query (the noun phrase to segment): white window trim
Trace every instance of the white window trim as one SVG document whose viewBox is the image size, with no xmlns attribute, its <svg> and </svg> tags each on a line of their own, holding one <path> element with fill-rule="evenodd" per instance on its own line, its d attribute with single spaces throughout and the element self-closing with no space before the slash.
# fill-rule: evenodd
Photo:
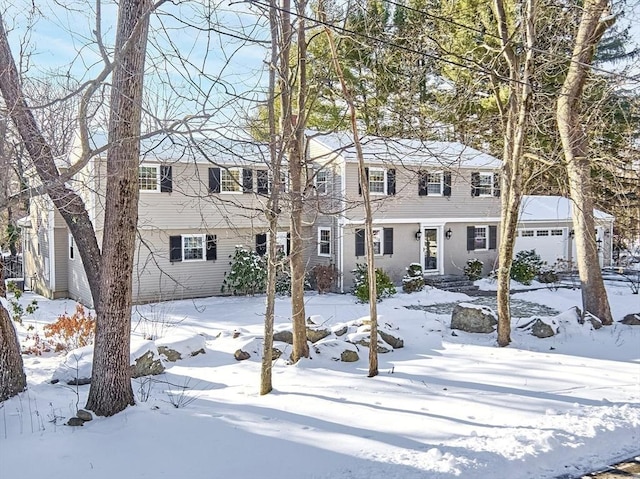
<svg viewBox="0 0 640 479">
<path fill-rule="evenodd" d="M 489 249 L 489 226 L 487 225 L 477 225 L 473 228 L 478 229 L 484 229 L 485 231 L 485 247 L 483 248 L 475 247 L 475 233 L 474 236 L 474 251 L 488 251 Z"/>
<path fill-rule="evenodd" d="M 329 193 L 329 187 L 328 189 L 329 181 L 329 171 L 325 169 L 317 170 L 314 180 L 314 184 L 317 193 L 321 195 L 325 195 Z M 318 182 L 319 174 L 322 174 L 326 175 L 324 182 Z M 324 187 L 321 191 L 320 184 Z"/>
<path fill-rule="evenodd" d="M 444 172 L 440 171 L 436 171 L 432 172 L 427 172 L 427 183 L 426 181 L 427 195 L 430 196 L 443 196 L 444 192 Z M 440 175 L 440 179 L 439 184 L 440 189 L 439 193 L 433 193 L 429 191 L 429 184 L 435 184 L 435 182 L 431 183 L 430 181 L 429 183 L 429 176 L 432 175 Z"/>
<path fill-rule="evenodd" d="M 139 168 L 138 175 L 139 175 L 140 168 L 154 168 L 156 172 L 156 188 L 152 190 L 150 189 L 143 189 L 139 187 L 139 191 L 142 193 L 161 193 L 161 182 L 160 165 L 146 164 L 139 164 Z"/>
<path fill-rule="evenodd" d="M 493 197 L 495 192 L 494 184 L 495 182 L 495 177 L 493 172 L 479 172 L 478 188 L 479 192 L 478 197 Z M 480 189 L 485 187 L 480 184 L 482 183 L 481 178 L 484 177 L 490 177 L 490 193 L 480 193 Z"/>
<path fill-rule="evenodd" d="M 318 247 L 317 252 L 318 256 L 325 257 L 330 257 L 332 254 L 332 231 L 330 227 L 318 227 L 318 237 L 317 235 L 318 242 Z M 321 253 L 321 244 L 322 246 L 321 236 L 322 232 L 328 232 L 329 234 L 328 247 L 329 245 L 329 253 Z"/>
<path fill-rule="evenodd" d="M 220 193 L 230 195 L 243 194 L 243 175 L 244 175 L 242 167 L 231 167 L 227 168 L 220 168 Z M 223 175 L 230 174 L 235 171 L 239 172 L 238 173 L 238 178 L 237 182 L 233 182 L 238 189 L 233 191 L 227 191 L 223 189 Z"/>
<path fill-rule="evenodd" d="M 181 248 L 182 260 L 184 262 L 195 262 L 206 261 L 206 234 L 185 234 L 180 236 L 182 240 L 181 244 Z M 193 258 L 187 259 L 185 257 L 185 238 L 200 238 L 202 241 L 202 258 L 198 258 L 194 259 Z"/>
<path fill-rule="evenodd" d="M 280 173 L 281 177 L 284 181 L 284 190 L 279 191 L 283 193 L 288 193 L 290 188 L 289 187 L 290 181 L 289 172 L 286 170 L 281 170 Z M 277 184 L 279 187 L 282 183 L 282 181 L 275 182 L 274 177 L 271 172 L 269 175 L 269 192 L 273 191 L 273 187 Z"/>
<path fill-rule="evenodd" d="M 387 187 L 388 183 L 387 178 L 387 169 L 383 168 L 373 167 L 369 167 L 369 191 L 370 195 L 386 196 L 388 192 L 387 191 Z M 376 192 L 372 191 L 371 184 L 371 177 L 373 172 L 383 172 L 383 192 Z"/>
<path fill-rule="evenodd" d="M 380 252 L 376 254 L 373 255 L 376 256 L 383 256 L 384 254 L 384 228 L 380 227 L 376 227 L 372 229 L 373 236 L 374 238 L 376 237 L 376 233 L 378 233 L 377 236 L 380 240 Z M 366 244 L 365 247 L 366 249 Z"/>
</svg>

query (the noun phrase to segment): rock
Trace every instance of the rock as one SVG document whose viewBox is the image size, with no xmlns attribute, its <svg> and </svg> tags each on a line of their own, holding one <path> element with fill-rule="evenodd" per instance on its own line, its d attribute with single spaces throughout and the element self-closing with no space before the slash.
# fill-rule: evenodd
<svg viewBox="0 0 640 479">
<path fill-rule="evenodd" d="M 275 332 L 273 337 L 274 341 L 277 341 L 284 342 L 289 344 L 293 344 L 293 336 L 292 331 L 286 330 L 281 331 Z"/>
<path fill-rule="evenodd" d="M 370 337 L 366 336 L 368 337 L 363 337 L 360 339 L 354 342 L 353 344 L 361 345 L 362 346 L 369 347 L 370 343 Z M 379 341 L 378 344 L 378 349 L 377 347 L 378 353 L 382 354 L 387 353 L 391 351 L 392 350 L 386 347 Z"/>
<path fill-rule="evenodd" d="M 83 425 L 85 421 L 77 417 L 72 417 L 67 421 L 66 425 L 71 426 L 83 426 Z"/>
<path fill-rule="evenodd" d="M 596 317 L 594 316 L 590 316 L 586 318 L 591 324 L 594 330 L 597 330 L 603 327 L 603 326 L 602 322 Z"/>
<path fill-rule="evenodd" d="M 76 385 L 80 386 L 90 384 L 91 382 L 91 378 L 81 377 L 77 378 L 72 378 L 68 380 L 67 379 L 67 384 L 70 385 L 76 386 Z"/>
<path fill-rule="evenodd" d="M 531 334 L 539 338 L 546 338 L 551 337 L 555 335 L 553 328 L 549 325 L 543 322 L 541 319 L 537 318 L 531 325 L 530 330 Z"/>
<path fill-rule="evenodd" d="M 346 350 L 341 353 L 340 358 L 341 362 L 355 362 L 359 360 L 359 357 L 356 351 L 350 350 Z"/>
<path fill-rule="evenodd" d="M 191 352 L 190 355 L 192 357 L 196 356 L 200 354 L 206 354 L 206 352 L 204 348 L 200 348 L 202 349 L 196 350 Z"/>
<path fill-rule="evenodd" d="M 315 343 L 322 339 L 324 339 L 332 333 L 326 329 L 317 329 L 306 327 L 306 336 L 308 341 Z"/>
<path fill-rule="evenodd" d="M 379 334 L 382 339 L 388 344 L 395 349 L 403 348 L 404 344 L 403 339 L 394 336 L 382 330 L 378 330 Z"/>
<path fill-rule="evenodd" d="M 280 358 L 282 355 L 282 351 L 277 348 L 273 347 L 272 350 L 272 360 L 276 360 Z"/>
<path fill-rule="evenodd" d="M 162 374 L 165 370 L 165 368 L 159 356 L 156 359 L 154 352 L 148 349 L 141 357 L 135 359 L 135 363 L 130 366 L 132 379 L 145 376 Z"/>
<path fill-rule="evenodd" d="M 238 361 L 246 360 L 250 358 L 251 357 L 249 353 L 240 349 L 237 349 L 234 354 L 234 358 Z"/>
<path fill-rule="evenodd" d="M 490 333 L 494 331 L 494 327 L 497 323 L 497 317 L 495 313 L 491 308 L 484 306 L 476 305 L 469 303 L 460 303 L 454 307 L 452 314 L 451 329 L 455 329 L 473 333 Z"/>
<path fill-rule="evenodd" d="M 80 409 L 75 416 L 85 422 L 91 421 L 93 418 L 92 414 L 90 412 L 83 409 Z"/>
<path fill-rule="evenodd" d="M 177 351 L 168 347 L 169 346 L 158 346 L 158 352 L 161 354 L 165 356 L 166 360 L 170 361 L 171 362 L 175 362 L 178 360 L 182 359 L 182 358 L 181 354 Z"/>
<path fill-rule="evenodd" d="M 339 337 L 342 336 L 348 332 L 348 325 L 347 327 L 346 325 L 339 328 L 334 331 L 334 334 Z"/>
<path fill-rule="evenodd" d="M 640 325 L 640 313 L 632 313 L 627 315 L 620 321 L 622 324 L 631 325 Z"/>
</svg>

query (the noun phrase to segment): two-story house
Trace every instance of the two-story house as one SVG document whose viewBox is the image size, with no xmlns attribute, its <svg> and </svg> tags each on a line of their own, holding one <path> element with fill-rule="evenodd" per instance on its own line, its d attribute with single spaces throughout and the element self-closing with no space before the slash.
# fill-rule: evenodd
<svg viewBox="0 0 640 479">
<path fill-rule="evenodd" d="M 143 302 L 219 295 L 225 275 L 230 269 L 230 257 L 240 244 L 263 255 L 267 248 L 267 225 L 263 214 L 270 189 L 279 188 L 283 197 L 282 219 L 278 233 L 279 250 L 288 253 L 289 239 L 286 203 L 289 184 L 286 168 L 276 180 L 269 170 L 268 148 L 252 143 L 215 141 L 216 149 L 181 147 L 175 143 L 144 144 L 139 170 L 140 192 L 138 239 L 134 272 L 134 301 Z M 426 274 L 461 274 L 468 258 L 483 260 L 487 274 L 496 264 L 500 216 L 499 159 L 458 143 L 400 140 L 366 137 L 361 140 L 374 213 L 374 244 L 377 264 L 399 283 L 409 263 L 421 263 Z M 335 133 L 327 135 L 309 134 L 307 141 L 307 182 L 304 219 L 305 257 L 308 270 L 316 264 L 333 264 L 341 274 L 337 291 L 349 291 L 355 264 L 364 262 L 364 208 L 353 139 L 349 134 Z M 50 297 L 70 297 L 91 305 L 91 299 L 82 264 L 62 218 L 45 197 L 34 198 L 24 237 L 26 286 Z M 560 197 L 526 197 L 521 210 L 517 249 L 536 249 L 551 265 L 557 258 L 572 259 L 570 202 Z M 102 235 L 103 201 L 106 174 L 103 157 L 93 158 L 77 177 L 74 186 L 86 201 L 99 241 Z M 603 264 L 610 262 L 612 217 L 597 211 Z"/>
</svg>

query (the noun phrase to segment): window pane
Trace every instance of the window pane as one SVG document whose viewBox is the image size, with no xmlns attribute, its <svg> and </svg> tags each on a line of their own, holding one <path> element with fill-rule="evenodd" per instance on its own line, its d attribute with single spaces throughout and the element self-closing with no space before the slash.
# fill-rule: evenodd
<svg viewBox="0 0 640 479">
<path fill-rule="evenodd" d="M 534 231 L 532 230 L 523 230 L 522 233 L 522 237 L 533 237 L 534 235 Z"/>
<path fill-rule="evenodd" d="M 319 231 L 319 254 L 330 254 L 330 230 L 324 229 Z"/>
<path fill-rule="evenodd" d="M 492 195 L 493 181 L 493 175 L 490 173 L 480 173 L 479 178 L 479 183 L 478 187 L 479 195 Z"/>
<path fill-rule="evenodd" d="M 549 236 L 549 230 L 539 230 L 536 232 L 536 236 L 540 237 L 543 236 Z"/>
<path fill-rule="evenodd" d="M 221 170 L 221 191 L 226 192 L 231 192 L 240 191 L 240 169 L 235 168 L 228 170 Z"/>
<path fill-rule="evenodd" d="M 378 229 L 374 230 L 373 231 L 373 245 L 374 255 L 378 255 L 382 254 L 382 230 Z"/>
<path fill-rule="evenodd" d="M 145 191 L 156 191 L 158 188 L 158 168 L 154 166 L 140 166 L 139 169 L 139 189 Z"/>
<path fill-rule="evenodd" d="M 184 260 L 195 260 L 204 258 L 203 251 L 203 240 L 202 236 L 183 236 L 183 256 Z"/>
<path fill-rule="evenodd" d="M 316 189 L 318 193 L 325 193 L 327 192 L 327 188 L 328 172 L 324 170 L 322 170 L 317 172 L 316 179 Z"/>
<path fill-rule="evenodd" d="M 369 185 L 371 193 L 385 193 L 385 176 L 383 170 L 370 170 L 369 175 Z"/>
<path fill-rule="evenodd" d="M 559 229 L 553 229 L 555 230 L 551 230 L 551 235 L 554 236 L 563 236 L 563 230 Z"/>
<path fill-rule="evenodd" d="M 435 195 L 442 194 L 442 173 L 433 173 L 427 175 L 427 190 L 428 194 L 433 194 Z"/>
<path fill-rule="evenodd" d="M 487 249 L 487 227 L 476 227 L 475 230 L 475 246 L 474 244 L 475 249 Z"/>
</svg>

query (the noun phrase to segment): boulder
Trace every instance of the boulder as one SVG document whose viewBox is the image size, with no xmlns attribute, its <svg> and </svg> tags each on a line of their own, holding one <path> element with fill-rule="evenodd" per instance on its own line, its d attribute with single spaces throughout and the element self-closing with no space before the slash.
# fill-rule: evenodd
<svg viewBox="0 0 640 479">
<path fill-rule="evenodd" d="M 555 333 L 552 327 L 538 318 L 531 324 L 530 328 L 531 334 L 539 338 L 546 338 L 551 337 L 555 335 Z"/>
<path fill-rule="evenodd" d="M 352 344 L 339 339 L 331 338 L 333 339 L 324 339 L 312 345 L 312 351 L 317 355 L 316 358 L 322 358 L 329 359 L 333 361 L 353 362 L 359 360 L 359 358 L 356 346 Z"/>
<path fill-rule="evenodd" d="M 293 336 L 292 331 L 288 330 L 281 330 L 283 331 L 279 331 L 275 332 L 273 337 L 274 341 L 278 341 L 287 343 L 288 344 L 293 344 Z"/>
<path fill-rule="evenodd" d="M 143 355 L 136 359 L 134 363 L 130 366 L 132 378 L 137 378 L 145 376 L 162 374 L 165 370 L 165 368 L 159 355 L 157 357 L 152 350 L 147 350 Z"/>
<path fill-rule="evenodd" d="M 249 353 L 240 349 L 237 349 L 234 354 L 234 358 L 238 361 L 246 360 L 250 358 L 251 357 Z"/>
<path fill-rule="evenodd" d="M 404 344 L 403 339 L 402 339 L 380 329 L 378 332 L 381 338 L 388 344 L 395 349 L 403 348 Z"/>
<path fill-rule="evenodd" d="M 158 352 L 163 355 L 164 355 L 167 361 L 171 362 L 175 362 L 181 359 L 183 359 L 182 358 L 181 354 L 177 351 L 168 347 L 169 346 L 158 346 Z"/>
<path fill-rule="evenodd" d="M 344 326 L 338 328 L 333 331 L 334 334 L 339 337 L 342 336 L 348 332 L 348 326 L 344 325 Z"/>
<path fill-rule="evenodd" d="M 494 327 L 497 323 L 497 316 L 493 310 L 486 306 L 477 305 L 469 303 L 460 303 L 454 307 L 452 314 L 451 329 L 455 329 L 473 333 L 490 333 L 494 331 Z"/>
<path fill-rule="evenodd" d="M 331 334 L 330 330 L 324 329 L 306 327 L 306 336 L 308 341 L 315 343 L 325 338 Z"/>
<path fill-rule="evenodd" d="M 630 313 L 632 314 L 628 314 L 620 321 L 622 324 L 631 325 L 640 325 L 640 313 Z"/>
<path fill-rule="evenodd" d="M 92 414 L 90 412 L 83 409 L 81 409 L 77 411 L 76 417 L 84 421 L 85 422 L 91 421 L 93 418 Z"/>
<path fill-rule="evenodd" d="M 67 421 L 66 425 L 71 426 L 83 426 L 83 425 L 85 421 L 77 417 L 72 417 Z"/>
<path fill-rule="evenodd" d="M 358 353 L 356 351 L 350 350 L 346 350 L 341 353 L 340 358 L 341 362 L 357 362 L 359 359 Z"/>
</svg>

